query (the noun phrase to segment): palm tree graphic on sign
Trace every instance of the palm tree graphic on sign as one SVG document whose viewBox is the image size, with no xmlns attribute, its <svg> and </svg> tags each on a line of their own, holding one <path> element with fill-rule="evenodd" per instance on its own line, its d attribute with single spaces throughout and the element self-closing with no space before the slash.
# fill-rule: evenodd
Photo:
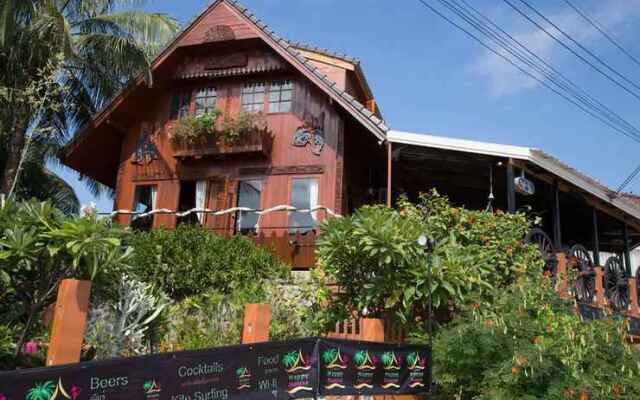
<svg viewBox="0 0 640 400">
<path fill-rule="evenodd" d="M 400 364 L 396 356 L 395 352 L 391 351 L 387 352 L 385 352 L 381 357 L 381 361 L 383 366 L 385 370 L 399 370 L 400 368 L 399 364 Z"/>
<path fill-rule="evenodd" d="M 369 354 L 367 350 L 358 350 L 355 354 L 353 359 L 356 365 L 356 368 L 360 370 L 367 370 L 367 369 L 371 370 L 375 369 L 375 364 Z"/>
<path fill-rule="evenodd" d="M 322 357 L 323 361 L 328 368 L 333 368 L 346 369 L 347 367 L 345 362 L 342 356 L 339 348 L 331 348 L 324 351 Z"/>
<path fill-rule="evenodd" d="M 59 378 L 57 386 L 54 381 L 49 381 L 38 383 L 31 389 L 30 389 L 25 398 L 25 400 L 58 400 L 60 395 L 62 399 L 67 399 L 71 400 L 72 398 L 65 390 L 62 384 L 61 378 L 60 380 Z"/>
<path fill-rule="evenodd" d="M 416 352 L 412 352 L 407 355 L 407 364 L 409 365 L 409 369 L 414 370 L 421 370 L 425 369 L 425 360 L 419 356 L 420 355 Z"/>
<path fill-rule="evenodd" d="M 312 367 L 310 367 L 302 354 L 301 350 L 296 351 L 292 351 L 285 354 L 282 361 L 288 373 L 294 372 L 300 370 L 308 370 Z"/>
</svg>

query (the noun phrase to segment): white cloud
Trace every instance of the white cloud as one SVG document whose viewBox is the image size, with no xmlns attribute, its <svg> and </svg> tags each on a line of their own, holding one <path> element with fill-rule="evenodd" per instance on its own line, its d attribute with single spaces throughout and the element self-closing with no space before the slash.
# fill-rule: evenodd
<svg viewBox="0 0 640 400">
<path fill-rule="evenodd" d="M 492 95 L 500 97 L 536 87 L 540 84 L 525 75 L 501 58 L 487 51 L 472 62 L 470 69 L 475 74 L 488 81 Z M 558 44 L 546 34 L 515 12 L 506 14 L 501 9 L 499 18 L 491 17 L 495 22 L 502 26 L 507 26 L 507 30 L 518 40 L 543 59 L 552 65 L 556 66 L 558 61 L 568 56 L 573 57 L 572 61 L 581 62 Z M 598 0 L 588 9 L 581 0 L 575 3 L 617 37 L 624 35 L 629 29 L 632 20 L 640 15 L 640 0 L 614 0 L 602 1 Z M 596 42 L 606 40 L 599 32 L 563 2 L 559 2 L 562 6 L 562 11 L 551 13 L 535 4 L 531 4 L 558 26 L 590 50 Z M 557 37 L 568 40 L 562 36 L 549 25 L 543 22 L 541 24 Z M 516 4 L 521 5 L 517 0 Z"/>
</svg>

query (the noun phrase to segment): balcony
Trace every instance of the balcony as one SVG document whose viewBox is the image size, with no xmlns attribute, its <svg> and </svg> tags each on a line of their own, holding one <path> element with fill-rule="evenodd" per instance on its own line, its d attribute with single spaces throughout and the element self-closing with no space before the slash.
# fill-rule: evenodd
<svg viewBox="0 0 640 400">
<path fill-rule="evenodd" d="M 273 135 L 265 128 L 255 128 L 236 140 L 230 143 L 215 136 L 211 136 L 188 142 L 174 140 L 172 143 L 173 153 L 174 157 L 179 159 L 208 157 L 221 158 L 237 155 L 254 156 L 268 158 L 271 152 L 273 141 Z"/>
</svg>

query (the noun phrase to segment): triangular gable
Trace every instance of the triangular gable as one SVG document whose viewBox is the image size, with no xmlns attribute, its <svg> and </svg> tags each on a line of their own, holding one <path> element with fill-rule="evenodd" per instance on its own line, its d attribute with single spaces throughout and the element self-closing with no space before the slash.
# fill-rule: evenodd
<svg viewBox="0 0 640 400">
<path fill-rule="evenodd" d="M 389 129 L 380 118 L 370 111 L 347 92 L 341 89 L 306 58 L 289 42 L 278 35 L 246 9 L 233 0 L 218 0 L 209 5 L 206 9 L 190 22 L 188 26 L 177 35 L 175 39 L 164 48 L 152 62 L 152 70 L 156 70 L 177 48 L 192 45 L 219 40 L 259 38 L 269 45 L 273 50 L 298 70 L 361 123 L 382 142 L 386 140 L 386 133 Z M 125 98 L 144 82 L 142 75 L 137 78 L 135 82 L 117 96 L 101 111 L 95 115 L 93 119 L 82 131 L 87 131 L 102 124 L 117 107 L 122 104 Z M 70 152 L 76 143 L 75 139 L 67 147 L 65 153 Z M 81 140 L 84 132 L 80 132 L 76 138 Z"/>
</svg>

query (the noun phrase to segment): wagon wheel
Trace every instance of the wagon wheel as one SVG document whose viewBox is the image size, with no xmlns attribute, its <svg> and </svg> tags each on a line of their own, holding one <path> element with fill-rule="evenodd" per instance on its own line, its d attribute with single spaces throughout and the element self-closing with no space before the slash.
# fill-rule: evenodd
<svg viewBox="0 0 640 400">
<path fill-rule="evenodd" d="M 604 278 L 605 288 L 605 293 L 609 302 L 613 309 L 618 310 L 627 310 L 629 302 L 628 287 L 628 281 L 620 257 L 610 257 L 605 264 Z"/>
<path fill-rule="evenodd" d="M 547 234 L 542 229 L 536 228 L 532 228 L 527 234 L 524 239 L 525 244 L 532 244 L 536 245 L 540 253 L 541 257 L 545 263 L 544 272 L 549 274 L 555 278 L 557 262 L 555 254 L 555 249 L 551 240 Z"/>
<path fill-rule="evenodd" d="M 595 269 L 588 251 L 584 246 L 578 244 L 571 247 L 569 251 L 569 255 L 572 262 L 573 267 L 578 274 L 574 284 L 574 290 L 577 302 L 591 303 L 595 295 Z"/>
</svg>

